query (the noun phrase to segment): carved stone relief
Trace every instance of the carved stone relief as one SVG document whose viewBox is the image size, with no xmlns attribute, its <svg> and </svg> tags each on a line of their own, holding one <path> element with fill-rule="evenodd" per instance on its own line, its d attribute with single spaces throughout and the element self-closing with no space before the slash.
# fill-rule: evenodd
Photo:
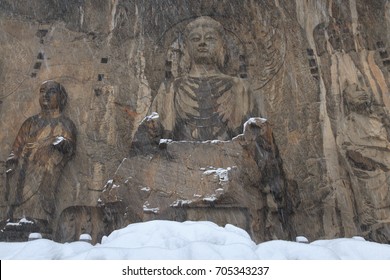
<svg viewBox="0 0 390 280">
<path fill-rule="evenodd" d="M 287 237 L 296 233 L 313 239 L 363 235 L 366 239 L 389 242 L 388 152 L 390 96 L 389 33 L 390 22 L 388 1 L 353 0 L 349 1 L 232 1 L 176 1 L 102 1 L 101 5 L 95 5 L 94 0 L 48 3 L 41 1 L 6 0 L 0 2 L 0 173 L 0 219 L 5 220 L 9 201 L 5 201 L 6 185 L 16 184 L 19 172 L 6 176 L 6 162 L 17 132 L 23 121 L 39 110 L 31 90 L 45 80 L 55 80 L 66 86 L 71 98 L 64 114 L 71 117 L 77 128 L 77 152 L 72 160 L 59 172 L 56 212 L 53 223 L 58 241 L 70 241 L 84 230 L 89 232 L 96 243 L 102 235 L 131 222 L 162 218 L 181 220 L 209 219 L 222 224 L 230 222 L 246 229 L 259 240 Z M 29 168 L 44 170 L 50 161 L 41 162 L 41 169 L 29 163 Z M 254 117 L 250 125 L 243 126 L 248 117 Z M 19 216 L 21 207 L 15 207 L 14 215 Z M 44 180 L 37 175 L 37 185 Z M 8 187 L 8 197 L 15 196 Z M 100 192 L 108 180 L 104 193 Z M 194 41 L 188 40 L 192 33 Z M 24 240 L 16 235 L 15 240 Z"/>
<path fill-rule="evenodd" d="M 108 208 L 117 206 L 126 209 L 121 215 L 134 217 L 138 220 L 161 219 L 210 219 L 221 224 L 229 222 L 229 219 L 222 219 L 220 214 L 212 215 L 215 207 L 230 214 L 231 222 L 237 221 L 249 231 L 256 240 L 269 239 L 288 235 L 287 220 L 289 212 L 281 161 L 272 133 L 272 129 L 265 119 L 253 118 L 243 125 L 248 118 L 258 115 L 247 81 L 222 72 L 225 66 L 227 45 L 224 27 L 217 21 L 209 17 L 199 17 L 188 24 L 184 31 L 183 44 L 187 67 L 180 77 L 172 79 L 171 75 L 162 83 L 150 109 L 151 114 L 142 121 L 134 138 L 131 156 L 122 162 L 112 180 L 107 183 L 101 198 L 102 205 Z"/>
<path fill-rule="evenodd" d="M 6 163 L 6 186 L 5 199 L 8 203 L 7 217 L 9 222 L 17 222 L 24 218 L 34 224 L 49 226 L 55 215 L 56 207 L 56 190 L 63 168 L 75 153 L 76 145 L 76 128 L 73 122 L 62 113 L 67 103 L 67 93 L 62 85 L 54 81 L 47 81 L 42 84 L 39 90 L 39 101 L 41 108 L 40 113 L 27 119 L 19 130 Z"/>
<path fill-rule="evenodd" d="M 343 129 L 343 133 L 340 133 L 338 140 L 342 153 L 349 165 L 349 172 L 355 176 L 352 183 L 356 201 L 357 215 L 361 230 L 367 235 L 369 229 L 376 228 L 371 233 L 371 237 L 386 243 L 386 239 L 380 232 L 383 227 L 386 223 L 389 211 L 390 199 L 388 195 L 382 196 L 388 192 L 388 188 L 390 181 L 390 137 L 389 116 L 383 113 L 383 109 L 376 105 L 370 90 L 357 84 L 353 84 L 347 85 L 343 92 L 345 111 L 345 117 L 340 125 Z"/>
</svg>

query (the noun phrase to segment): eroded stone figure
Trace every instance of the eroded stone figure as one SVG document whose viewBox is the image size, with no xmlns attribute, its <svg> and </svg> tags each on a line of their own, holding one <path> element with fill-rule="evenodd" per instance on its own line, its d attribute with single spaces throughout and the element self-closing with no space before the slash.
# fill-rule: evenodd
<svg viewBox="0 0 390 280">
<path fill-rule="evenodd" d="M 22 125 L 13 144 L 12 150 L 6 162 L 7 175 L 6 184 L 6 198 L 9 206 L 7 215 L 10 220 L 18 221 L 22 217 L 33 220 L 37 220 L 50 221 L 55 211 L 55 198 L 56 188 L 62 171 L 65 165 L 74 154 L 76 147 L 76 129 L 73 122 L 62 114 L 67 102 L 67 94 L 64 87 L 60 84 L 54 81 L 46 81 L 41 86 L 39 90 L 39 101 L 41 108 L 40 113 L 27 119 Z"/>
<path fill-rule="evenodd" d="M 389 118 L 387 114 L 383 112 L 383 108 L 375 104 L 372 94 L 369 89 L 354 83 L 346 86 L 343 94 L 345 105 L 345 117 L 341 124 L 344 133 L 340 133 L 337 139 L 342 148 L 342 152 L 350 166 L 350 172 L 355 175 L 353 185 L 355 198 L 357 201 L 356 206 L 361 226 L 363 232 L 369 231 L 370 227 L 374 230 L 374 235 L 376 229 L 382 231 L 380 223 L 387 221 L 389 205 L 388 187 L 390 182 L 390 133 Z M 376 235 L 375 240 L 381 240 L 385 243 L 386 239 Z"/>
<path fill-rule="evenodd" d="M 153 219 L 157 216 L 162 219 L 187 220 L 210 220 L 222 225 L 235 222 L 252 234 L 258 241 L 286 235 L 285 225 L 289 215 L 282 164 L 273 136 L 272 129 L 267 120 L 259 117 L 245 80 L 223 73 L 227 48 L 224 28 L 220 23 L 209 17 L 199 17 L 187 25 L 184 32 L 184 55 L 181 62 L 188 62 L 188 66 L 173 80 L 169 77 L 162 84 L 151 106 L 149 115 L 144 118 L 135 134 L 130 156 L 121 163 L 116 172 L 113 179 L 108 181 L 102 193 L 101 202 L 108 208 L 112 207 L 116 212 L 127 211 L 124 217 L 132 222 Z"/>
<path fill-rule="evenodd" d="M 188 73 L 169 83 L 163 83 L 151 107 L 151 112 L 157 112 L 162 126 L 162 137 L 172 139 L 177 141 L 184 140 L 198 141 L 215 139 L 222 140 L 228 140 L 242 132 L 242 125 L 249 117 L 253 111 L 247 87 L 242 79 L 221 73 L 226 58 L 225 35 L 223 25 L 209 17 L 200 17 L 187 25 L 184 33 L 185 39 L 185 49 L 188 55 L 189 65 Z"/>
</svg>

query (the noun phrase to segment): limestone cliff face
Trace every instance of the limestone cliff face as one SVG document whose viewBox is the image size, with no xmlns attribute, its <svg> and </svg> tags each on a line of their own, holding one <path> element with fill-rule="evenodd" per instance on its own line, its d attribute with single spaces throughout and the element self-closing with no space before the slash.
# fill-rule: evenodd
<svg viewBox="0 0 390 280">
<path fill-rule="evenodd" d="M 98 208 L 98 200 L 107 181 L 111 179 L 124 158 L 128 157 L 132 140 L 140 122 L 146 115 L 159 88 L 184 71 L 181 35 L 186 24 L 194 18 L 204 15 L 210 16 L 224 26 L 227 36 L 228 59 L 223 70 L 225 74 L 245 79 L 253 97 L 253 103 L 263 117 L 271 124 L 281 160 L 292 211 L 288 219 L 291 235 L 300 234 L 312 239 L 360 235 L 379 242 L 390 242 L 390 118 L 390 75 L 390 4 L 388 0 L 368 1 L 360 0 L 338 1 L 333 0 L 309 1 L 300 0 L 250 1 L 137 1 L 123 0 L 101 1 L 33 1 L 29 2 L 5 0 L 0 2 L 0 175 L 5 178 L 5 163 L 18 130 L 25 119 L 39 112 L 38 89 L 42 81 L 52 79 L 64 84 L 69 96 L 69 105 L 64 114 L 73 120 L 78 130 L 77 150 L 75 156 L 64 169 L 57 190 L 57 218 L 60 222 L 56 234 L 61 241 L 84 231 L 95 231 L 94 239 L 113 229 L 106 225 L 112 217 Z M 5 184 L 3 178 L 0 182 L 0 219 L 5 218 L 6 204 L 4 198 Z"/>
</svg>

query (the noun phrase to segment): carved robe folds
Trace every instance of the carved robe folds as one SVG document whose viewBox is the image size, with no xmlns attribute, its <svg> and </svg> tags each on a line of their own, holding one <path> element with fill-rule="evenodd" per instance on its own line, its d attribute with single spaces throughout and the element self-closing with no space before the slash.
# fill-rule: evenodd
<svg viewBox="0 0 390 280">
<path fill-rule="evenodd" d="M 220 140 L 228 140 L 242 132 L 242 125 L 248 119 L 251 114 L 252 109 L 248 91 L 244 83 L 241 79 L 221 74 L 220 75 L 201 77 L 193 77 L 187 76 L 177 79 L 171 84 L 162 84 L 154 102 L 151 110 L 159 114 L 161 123 L 164 129 L 163 138 L 168 138 L 176 140 L 192 140 L 197 141 L 217 139 Z"/>
<path fill-rule="evenodd" d="M 9 214 L 10 218 L 19 219 L 23 217 L 27 217 L 35 219 L 49 220 L 55 209 L 55 197 L 56 187 L 62 170 L 75 151 L 76 139 L 76 128 L 71 120 L 62 115 L 57 118 L 48 118 L 44 117 L 39 114 L 30 118 L 25 121 L 20 129 L 13 146 L 9 159 L 15 158 L 18 162 L 14 170 L 8 170 L 7 181 L 7 185 L 9 191 L 8 200 L 10 204 Z"/>
</svg>

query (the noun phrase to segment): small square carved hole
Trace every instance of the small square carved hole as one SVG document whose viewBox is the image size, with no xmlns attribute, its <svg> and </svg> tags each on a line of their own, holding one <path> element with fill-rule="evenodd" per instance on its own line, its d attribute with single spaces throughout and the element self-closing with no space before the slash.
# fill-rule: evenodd
<svg viewBox="0 0 390 280">
<path fill-rule="evenodd" d="M 41 38 L 45 37 L 48 32 L 48 30 L 46 29 L 40 29 L 36 32 L 36 36 L 40 38 Z"/>
<path fill-rule="evenodd" d="M 106 57 L 102 58 L 101 59 L 101 63 L 106 64 L 108 63 L 108 58 Z"/>
<path fill-rule="evenodd" d="M 97 77 L 98 81 L 102 81 L 104 78 L 104 74 L 98 74 L 98 79 Z"/>
<path fill-rule="evenodd" d="M 35 69 L 40 69 L 42 64 L 41 62 L 36 62 L 33 67 Z"/>
<path fill-rule="evenodd" d="M 388 58 L 388 54 L 386 50 L 384 51 L 380 51 L 379 53 L 381 58 L 384 59 Z"/>
<path fill-rule="evenodd" d="M 316 67 L 316 63 L 315 59 L 309 59 L 309 63 L 310 67 Z"/>
<path fill-rule="evenodd" d="M 42 60 L 44 59 L 44 54 L 41 52 L 39 52 L 37 56 L 37 59 Z"/>
<path fill-rule="evenodd" d="M 377 44 L 377 48 L 385 48 L 384 42 L 382 41 L 378 41 Z"/>
</svg>

